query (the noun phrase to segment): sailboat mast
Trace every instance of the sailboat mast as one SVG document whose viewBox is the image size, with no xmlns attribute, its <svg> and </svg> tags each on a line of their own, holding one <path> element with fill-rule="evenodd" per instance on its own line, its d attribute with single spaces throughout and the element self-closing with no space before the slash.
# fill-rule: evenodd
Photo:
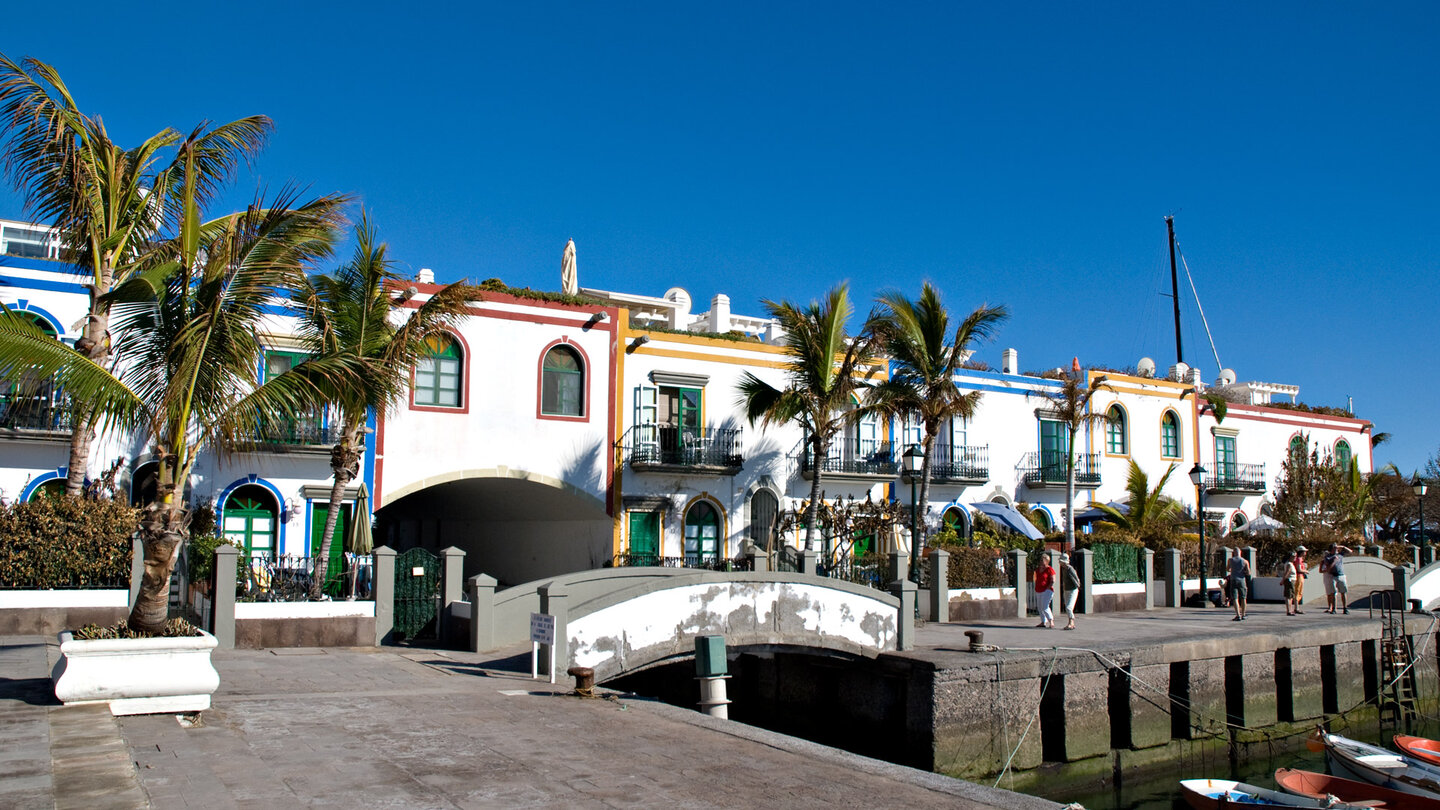
<svg viewBox="0 0 1440 810">
<path fill-rule="evenodd" d="M 1175 242 L 1172 216 L 1166 216 L 1165 220 L 1167 227 L 1172 285 L 1172 297 L 1174 318 L 1176 353 L 1176 363 L 1183 363 L 1183 348 L 1181 332 L 1180 307 L 1178 289 L 1178 283 Z"/>
</svg>

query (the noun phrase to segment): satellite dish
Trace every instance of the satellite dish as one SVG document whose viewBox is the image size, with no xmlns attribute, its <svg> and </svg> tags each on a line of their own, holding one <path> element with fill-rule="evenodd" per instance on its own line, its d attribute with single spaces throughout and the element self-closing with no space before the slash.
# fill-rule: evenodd
<svg viewBox="0 0 1440 810">
<path fill-rule="evenodd" d="M 1148 357 L 1142 357 L 1137 364 L 1137 369 L 1140 376 L 1148 378 L 1153 378 L 1155 374 L 1156 368 L 1154 360 Z"/>
</svg>

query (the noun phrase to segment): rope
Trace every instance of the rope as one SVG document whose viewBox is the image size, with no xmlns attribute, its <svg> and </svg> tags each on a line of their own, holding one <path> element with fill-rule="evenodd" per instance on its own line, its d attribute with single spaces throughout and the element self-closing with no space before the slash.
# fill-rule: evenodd
<svg viewBox="0 0 1440 810">
<path fill-rule="evenodd" d="M 1032 715 L 1024 731 L 1011 752 L 992 787 L 997 787 L 1008 771 L 1014 758 L 1020 749 L 1039 715 L 1038 709 Z M 1052 657 L 1049 667 L 1043 680 L 1048 678 L 1052 675 L 1059 656 L 1059 650 L 1063 648 L 1053 648 L 1055 653 Z M 1002 726 L 1009 725 L 1002 722 Z"/>
</svg>

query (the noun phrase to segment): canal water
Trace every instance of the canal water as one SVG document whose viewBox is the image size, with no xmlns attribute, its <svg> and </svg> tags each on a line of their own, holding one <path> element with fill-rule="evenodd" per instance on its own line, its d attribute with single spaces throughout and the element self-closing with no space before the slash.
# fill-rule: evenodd
<svg viewBox="0 0 1440 810">
<path fill-rule="evenodd" d="M 1219 757 L 1208 763 L 1183 763 L 1152 776 L 1129 780 L 1123 784 L 1088 793 L 1070 790 L 1054 795 L 1037 794 L 1056 801 L 1079 803 L 1088 810 L 1180 810 L 1187 807 L 1178 784 L 1180 779 L 1199 778 L 1232 779 L 1276 790 L 1273 774 L 1277 768 L 1296 768 L 1324 773 L 1328 773 L 1323 752 L 1312 752 L 1302 745 L 1267 755 L 1263 753 L 1237 765 L 1231 765 L 1226 757 Z M 1387 748 L 1394 732 L 1434 738 L 1440 733 L 1440 724 L 1432 720 L 1423 720 L 1399 731 L 1392 726 L 1375 726 L 1334 729 L 1334 733 Z"/>
</svg>

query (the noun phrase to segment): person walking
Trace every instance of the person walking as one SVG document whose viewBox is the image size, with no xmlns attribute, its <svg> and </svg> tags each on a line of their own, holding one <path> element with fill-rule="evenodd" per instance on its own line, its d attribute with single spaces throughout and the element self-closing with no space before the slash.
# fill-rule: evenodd
<svg viewBox="0 0 1440 810">
<path fill-rule="evenodd" d="M 1250 574 L 1248 561 L 1242 556 L 1241 549 L 1237 547 L 1233 549 L 1233 553 L 1227 564 L 1230 599 L 1236 614 L 1233 621 L 1242 621 L 1246 618 L 1247 596 L 1247 581 Z"/>
<path fill-rule="evenodd" d="M 1296 593 L 1295 602 L 1295 612 L 1303 615 L 1304 591 L 1305 581 L 1308 577 L 1308 567 L 1306 559 L 1307 548 L 1303 545 L 1299 545 L 1294 553 L 1293 562 L 1296 570 L 1295 589 Z"/>
<path fill-rule="evenodd" d="M 1348 586 L 1343 567 L 1345 555 L 1354 552 L 1349 547 L 1333 542 L 1321 562 L 1320 570 L 1323 575 L 1327 598 L 1327 614 L 1336 613 L 1337 599 L 1342 614 L 1349 615 L 1347 602 Z"/>
<path fill-rule="evenodd" d="M 1052 601 L 1056 579 L 1056 569 L 1050 564 L 1049 554 L 1042 554 L 1039 567 L 1036 572 L 1034 584 L 1041 621 L 1036 627 L 1049 628 L 1054 628 L 1053 620 Z"/>
<path fill-rule="evenodd" d="M 1283 559 L 1281 566 L 1281 573 L 1287 616 L 1293 616 L 1296 612 L 1295 598 L 1296 592 L 1296 582 L 1298 578 L 1298 573 L 1293 559 Z"/>
<path fill-rule="evenodd" d="M 1062 629 L 1067 630 L 1075 630 L 1074 609 L 1077 601 L 1080 584 L 1080 579 L 1077 571 L 1070 563 L 1069 554 L 1061 554 L 1059 574 L 1064 602 L 1064 610 L 1067 620 L 1067 625 Z"/>
</svg>

